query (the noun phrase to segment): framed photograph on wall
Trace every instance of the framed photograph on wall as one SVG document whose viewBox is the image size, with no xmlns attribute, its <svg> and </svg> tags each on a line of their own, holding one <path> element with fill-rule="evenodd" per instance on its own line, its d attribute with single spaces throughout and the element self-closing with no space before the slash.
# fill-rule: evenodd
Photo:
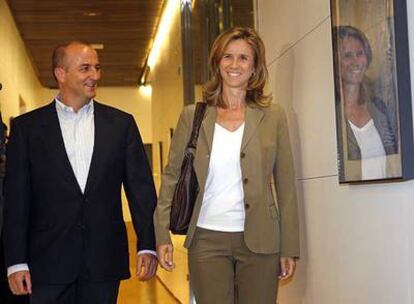
<svg viewBox="0 0 414 304">
<path fill-rule="evenodd" d="M 338 157 L 338 174 L 340 183 L 353 183 L 387 181 L 401 181 L 414 178 L 414 156 L 408 38 L 406 0 L 331 0 L 332 39 L 334 66 L 336 122 Z"/>
</svg>

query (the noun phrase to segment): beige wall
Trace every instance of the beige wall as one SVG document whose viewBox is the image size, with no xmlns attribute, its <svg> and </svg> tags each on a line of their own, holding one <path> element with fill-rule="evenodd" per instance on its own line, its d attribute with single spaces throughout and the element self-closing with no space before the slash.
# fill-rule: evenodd
<svg viewBox="0 0 414 304">
<path fill-rule="evenodd" d="M 152 88 L 152 113 L 153 117 L 152 124 L 153 135 L 154 169 L 154 174 L 160 175 L 161 170 L 159 165 L 160 155 L 158 152 L 159 142 L 162 142 L 163 158 L 164 165 L 166 164 L 170 139 L 169 141 L 170 128 L 175 129 L 179 115 L 183 107 L 183 83 L 181 71 L 181 66 L 182 58 L 180 28 L 179 7 L 177 7 L 177 13 L 175 14 L 170 33 L 165 39 L 158 63 L 151 72 L 150 81 Z M 156 179 L 157 187 L 159 184 L 159 179 Z"/>
<path fill-rule="evenodd" d="M 138 87 L 102 87 L 98 88 L 97 100 L 105 104 L 118 108 L 133 115 L 138 125 L 144 143 L 152 143 L 152 116 L 151 96 L 144 95 Z"/>
<path fill-rule="evenodd" d="M 19 104 L 22 100 L 26 105 L 27 111 L 37 107 L 43 104 L 43 94 L 45 90 L 38 81 L 37 77 L 25 48 L 5 0 L 0 0 L 0 18 L 1 22 L 0 31 L 1 42 L 0 53 L 0 81 L 3 85 L 3 89 L 0 93 L 0 99 L 1 109 L 4 121 L 8 123 L 10 116 L 14 117 L 21 114 Z"/>
<path fill-rule="evenodd" d="M 405 304 L 414 303 L 414 182 L 362 185 L 338 185 L 333 78 L 329 0 L 257 0 L 257 16 L 258 28 L 265 41 L 271 78 L 270 88 L 277 102 L 281 103 L 287 111 L 296 164 L 297 185 L 300 199 L 301 237 L 302 255 L 295 278 L 288 284 L 282 284 L 279 300 L 280 304 L 388 304 L 392 303 Z M 414 4 L 407 0 L 410 10 L 409 16 L 414 15 Z M 414 24 L 410 25 L 411 41 L 414 41 Z M 414 52 L 411 51 L 412 60 L 414 64 Z"/>
</svg>

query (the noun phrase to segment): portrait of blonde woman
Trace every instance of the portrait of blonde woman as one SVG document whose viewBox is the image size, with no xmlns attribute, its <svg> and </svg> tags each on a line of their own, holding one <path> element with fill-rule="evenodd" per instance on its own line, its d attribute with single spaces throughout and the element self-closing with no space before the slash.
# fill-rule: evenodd
<svg viewBox="0 0 414 304">
<path fill-rule="evenodd" d="M 381 91 L 374 89 L 374 80 L 369 78 L 366 73 L 373 60 L 373 53 L 369 41 L 363 32 L 353 26 L 339 26 L 334 28 L 334 37 L 337 37 L 334 50 L 337 57 L 337 78 L 336 104 L 337 116 L 337 125 L 339 146 L 340 170 L 340 181 L 376 180 L 393 177 L 397 177 L 401 175 L 398 135 L 395 108 L 390 107 L 390 102 L 383 100 Z"/>
</svg>

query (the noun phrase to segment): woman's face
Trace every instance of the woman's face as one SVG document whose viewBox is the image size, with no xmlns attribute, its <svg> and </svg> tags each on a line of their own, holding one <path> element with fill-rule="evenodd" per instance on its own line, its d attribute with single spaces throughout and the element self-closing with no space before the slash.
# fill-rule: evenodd
<svg viewBox="0 0 414 304">
<path fill-rule="evenodd" d="M 363 79 L 368 66 L 368 59 L 366 55 L 362 44 L 359 40 L 352 37 L 345 37 L 342 41 L 340 45 L 340 55 L 341 73 L 341 77 L 343 82 L 349 84 L 360 84 Z"/>
<path fill-rule="evenodd" d="M 220 73 L 223 81 L 223 87 L 232 88 L 239 88 L 245 90 L 247 89 L 249 79 L 254 71 L 254 52 L 250 45 L 244 40 L 240 39 L 230 42 L 225 50 L 223 55 L 220 61 L 219 66 Z"/>
</svg>

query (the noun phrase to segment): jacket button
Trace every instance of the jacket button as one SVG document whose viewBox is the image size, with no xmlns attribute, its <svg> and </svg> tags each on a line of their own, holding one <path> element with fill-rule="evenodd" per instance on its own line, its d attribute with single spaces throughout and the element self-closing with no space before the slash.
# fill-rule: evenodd
<svg viewBox="0 0 414 304">
<path fill-rule="evenodd" d="M 247 210 L 251 207 L 250 206 L 247 202 L 245 205 L 245 210 Z"/>
<path fill-rule="evenodd" d="M 248 182 L 248 178 L 244 178 L 243 181 L 244 184 L 247 184 Z"/>
<path fill-rule="evenodd" d="M 85 230 L 85 225 L 83 223 L 79 222 L 77 225 L 78 228 L 82 230 Z"/>
<path fill-rule="evenodd" d="M 84 203 L 88 203 L 89 202 L 88 198 L 85 198 L 84 201 Z"/>
<path fill-rule="evenodd" d="M 243 152 L 241 152 L 240 157 L 243 158 L 245 157 L 245 153 Z"/>
</svg>

